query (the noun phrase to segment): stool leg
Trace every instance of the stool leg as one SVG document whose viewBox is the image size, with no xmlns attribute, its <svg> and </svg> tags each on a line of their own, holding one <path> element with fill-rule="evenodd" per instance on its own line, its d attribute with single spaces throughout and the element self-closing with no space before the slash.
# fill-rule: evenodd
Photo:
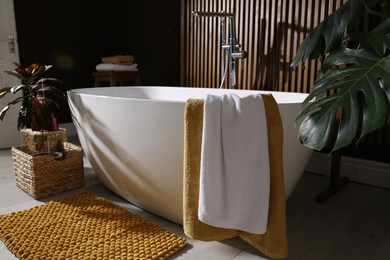
<svg viewBox="0 0 390 260">
<path fill-rule="evenodd" d="M 139 74 L 136 75 L 135 83 L 137 86 L 141 86 L 142 84 L 141 85 L 141 80 Z"/>
<path fill-rule="evenodd" d="M 342 155 L 341 150 L 340 148 L 332 153 L 331 170 L 330 180 L 329 187 L 325 190 L 316 196 L 316 201 L 320 203 L 323 203 L 342 189 L 349 183 L 349 178 L 345 177 L 340 177 L 341 155 Z"/>
<path fill-rule="evenodd" d="M 110 86 L 112 87 L 116 85 L 116 78 L 113 74 L 110 81 Z"/>
<path fill-rule="evenodd" d="M 95 80 L 95 87 L 100 87 L 100 80 L 96 75 Z"/>
</svg>

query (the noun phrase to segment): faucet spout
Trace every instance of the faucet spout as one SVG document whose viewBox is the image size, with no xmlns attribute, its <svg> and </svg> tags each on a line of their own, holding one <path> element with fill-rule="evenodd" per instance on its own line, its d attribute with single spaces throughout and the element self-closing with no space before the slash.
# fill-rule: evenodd
<svg viewBox="0 0 390 260">
<path fill-rule="evenodd" d="M 194 11 L 192 12 L 193 16 L 204 17 L 216 17 L 227 18 L 236 16 L 234 14 L 234 13 L 216 12 L 208 12 Z"/>
<path fill-rule="evenodd" d="M 246 58 L 247 54 L 244 50 L 239 51 L 240 45 L 236 45 L 235 30 L 235 13 L 217 12 L 209 12 L 193 11 L 192 15 L 196 17 L 216 17 L 221 18 L 221 31 L 220 29 L 221 37 L 221 53 L 222 51 L 221 60 L 221 72 L 222 77 L 221 79 L 220 88 L 223 88 L 225 82 L 227 69 L 229 68 L 230 88 L 235 89 L 237 88 L 236 71 L 236 60 Z M 226 38 L 226 23 L 227 21 L 229 26 L 228 29 L 228 45 Z"/>
</svg>

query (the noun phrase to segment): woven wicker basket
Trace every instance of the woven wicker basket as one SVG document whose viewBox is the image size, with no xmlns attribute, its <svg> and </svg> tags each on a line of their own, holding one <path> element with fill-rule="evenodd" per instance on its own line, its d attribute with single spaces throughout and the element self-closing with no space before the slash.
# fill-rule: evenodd
<svg viewBox="0 0 390 260">
<path fill-rule="evenodd" d="M 37 199 L 57 194 L 66 191 L 78 188 L 83 187 L 84 182 L 83 152 L 81 147 L 66 142 L 63 144 L 65 151 L 65 158 L 62 160 L 54 160 L 54 158 L 51 154 L 41 155 L 36 155 L 26 146 L 12 148 L 12 153 L 17 186 L 31 196 Z"/>
<path fill-rule="evenodd" d="M 22 146 L 27 146 L 31 152 L 42 152 L 48 150 L 48 145 L 50 145 L 50 150 L 55 151 L 57 145 L 62 143 L 67 142 L 67 131 L 63 127 L 58 130 L 54 131 L 33 131 L 30 129 L 24 129 L 20 130 L 22 143 Z"/>
</svg>

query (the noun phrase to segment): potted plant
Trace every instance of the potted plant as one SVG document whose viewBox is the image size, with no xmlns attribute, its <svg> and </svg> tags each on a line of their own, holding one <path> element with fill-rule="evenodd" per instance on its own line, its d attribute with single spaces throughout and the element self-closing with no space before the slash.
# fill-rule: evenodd
<svg viewBox="0 0 390 260">
<path fill-rule="evenodd" d="M 21 84 L 0 89 L 0 99 L 9 94 L 23 93 L 17 97 L 6 105 L 0 112 L 0 120 L 2 120 L 11 106 L 20 103 L 21 105 L 18 116 L 17 127 L 21 132 L 23 145 L 29 145 L 32 150 L 38 151 L 45 148 L 48 138 L 52 138 L 51 147 L 54 148 L 57 142 L 62 143 L 66 140 L 66 134 L 65 129 L 58 129 L 58 123 L 53 111 L 53 106 L 58 108 L 58 104 L 52 99 L 52 97 L 66 100 L 66 95 L 57 88 L 47 83 L 62 83 L 57 78 L 43 78 L 43 75 L 53 66 L 49 65 L 40 65 L 35 63 L 28 66 L 24 67 L 17 63 L 13 63 L 17 66 L 14 71 L 4 71 L 8 74 L 16 77 L 21 80 Z"/>
<path fill-rule="evenodd" d="M 319 24 L 304 40 L 301 44 L 291 65 L 292 69 L 307 60 L 322 59 L 323 65 L 317 76 L 313 89 L 303 104 L 302 108 L 296 120 L 298 127 L 299 139 L 302 144 L 312 149 L 334 151 L 358 142 L 365 135 L 389 123 L 390 115 L 390 0 L 349 0 Z M 358 23 L 369 17 L 379 21 L 377 26 L 369 32 L 360 32 L 357 28 Z"/>
<path fill-rule="evenodd" d="M 66 100 L 66 95 L 56 87 L 47 84 L 60 81 L 54 78 L 42 78 L 45 73 L 52 66 L 33 64 L 27 67 L 23 67 L 19 64 L 15 63 L 16 67 L 14 71 L 7 71 L 5 72 L 20 79 L 22 84 L 14 86 L 0 89 L 0 98 L 10 93 L 16 93 L 20 92 L 23 94 L 7 104 L 0 112 L 0 119 L 3 120 L 4 116 L 11 106 L 21 102 L 21 106 L 19 112 L 17 128 L 22 133 L 22 147 L 12 147 L 12 155 L 14 166 L 16 185 L 21 189 L 34 198 L 38 199 L 60 193 L 69 190 L 82 187 L 84 183 L 83 156 L 82 148 L 67 142 L 66 129 L 58 129 L 58 125 L 52 109 L 53 105 L 59 107 L 52 97 Z"/>
<path fill-rule="evenodd" d="M 296 119 L 296 124 L 298 128 L 298 139 L 303 145 L 314 150 L 331 152 L 332 160 L 329 188 L 318 194 L 316 198 L 317 202 L 324 202 L 330 197 L 343 188 L 350 180 L 346 177 L 340 178 L 341 149 L 345 147 L 357 144 L 362 137 L 388 124 L 390 119 L 390 0 L 349 0 L 315 27 L 299 46 L 297 53 L 291 65 L 293 69 L 308 60 L 321 59 L 322 67 L 318 72 L 317 77 L 311 92 L 303 103 L 302 107 Z M 365 19 L 376 19 L 378 25 L 369 32 L 360 32 L 357 25 Z"/>
</svg>

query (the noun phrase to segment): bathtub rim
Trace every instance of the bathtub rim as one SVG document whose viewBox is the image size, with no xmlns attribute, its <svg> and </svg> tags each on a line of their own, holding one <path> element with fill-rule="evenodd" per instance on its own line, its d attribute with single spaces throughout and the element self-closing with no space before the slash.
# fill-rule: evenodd
<svg viewBox="0 0 390 260">
<path fill-rule="evenodd" d="M 281 95 L 291 95 L 298 96 L 302 97 L 301 101 L 297 101 L 285 102 L 287 101 L 278 102 L 276 95 L 273 95 L 278 105 L 283 105 L 302 104 L 303 102 L 310 93 L 293 92 L 279 91 L 257 90 L 235 89 L 204 88 L 191 87 L 169 86 L 119 86 L 115 87 L 95 87 L 77 88 L 66 91 L 68 96 L 75 94 L 80 94 L 90 96 L 97 96 L 101 98 L 105 98 L 128 99 L 138 101 L 157 102 L 182 103 L 186 100 L 182 100 L 151 98 L 127 97 L 116 95 L 108 95 L 104 93 L 92 93 L 94 90 L 99 92 L 100 90 L 107 91 L 111 90 L 116 91 L 130 89 L 139 90 L 146 89 L 151 90 L 156 89 L 169 88 L 172 92 L 172 90 L 176 90 L 203 91 L 209 91 L 216 92 L 220 91 L 233 92 L 251 92 L 254 94 L 258 94 L 265 93 Z"/>
</svg>

